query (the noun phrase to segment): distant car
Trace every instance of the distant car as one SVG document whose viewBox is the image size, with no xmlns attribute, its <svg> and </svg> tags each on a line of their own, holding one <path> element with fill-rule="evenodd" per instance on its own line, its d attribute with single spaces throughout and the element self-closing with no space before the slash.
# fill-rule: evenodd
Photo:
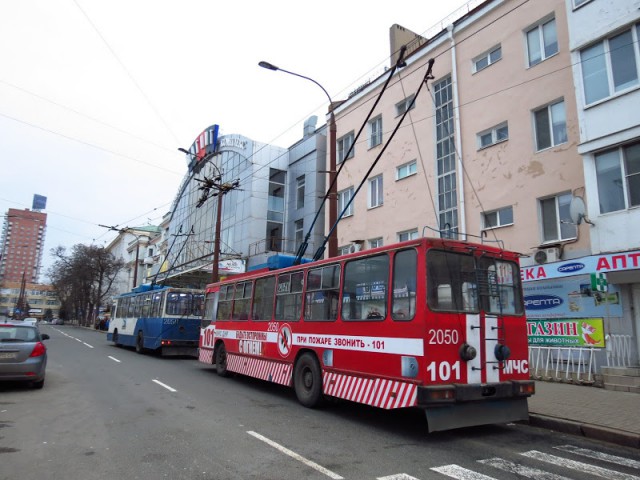
<svg viewBox="0 0 640 480">
<path fill-rule="evenodd" d="M 63 325 L 64 323 L 62 319 L 60 318 L 54 318 L 51 322 L 52 324 L 57 325 Z"/>
<path fill-rule="evenodd" d="M 0 381 L 28 381 L 36 388 L 40 389 L 44 386 L 47 358 L 47 350 L 43 341 L 49 339 L 49 335 L 40 333 L 37 327 L 14 322 L 8 323 L 0 323 Z"/>
<path fill-rule="evenodd" d="M 38 322 L 38 319 L 34 317 L 27 317 L 20 321 L 24 324 L 33 326 L 37 326 Z"/>
</svg>

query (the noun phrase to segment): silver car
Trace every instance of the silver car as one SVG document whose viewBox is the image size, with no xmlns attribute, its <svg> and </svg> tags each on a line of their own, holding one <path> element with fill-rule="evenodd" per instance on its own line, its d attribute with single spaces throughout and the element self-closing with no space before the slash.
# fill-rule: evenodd
<svg viewBox="0 0 640 480">
<path fill-rule="evenodd" d="M 49 335 L 40 333 L 38 327 L 13 322 L 0 323 L 0 381 L 29 381 L 36 389 L 44 386 L 47 357 L 47 349 L 42 340 L 49 340 Z"/>
</svg>

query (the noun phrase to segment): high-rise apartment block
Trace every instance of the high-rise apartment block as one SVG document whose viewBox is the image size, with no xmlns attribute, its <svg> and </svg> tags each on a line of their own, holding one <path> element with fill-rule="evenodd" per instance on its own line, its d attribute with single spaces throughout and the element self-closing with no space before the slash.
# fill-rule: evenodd
<svg viewBox="0 0 640 480">
<path fill-rule="evenodd" d="M 0 246 L 0 281 L 15 282 L 20 282 L 24 276 L 27 283 L 37 283 L 41 268 L 45 237 L 47 214 L 42 212 L 27 210 L 9 209 L 5 215 Z"/>
</svg>

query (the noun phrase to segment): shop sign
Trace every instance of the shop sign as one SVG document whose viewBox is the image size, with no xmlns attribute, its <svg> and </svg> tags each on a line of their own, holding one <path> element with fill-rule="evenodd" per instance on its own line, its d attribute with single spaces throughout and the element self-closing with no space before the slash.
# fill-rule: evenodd
<svg viewBox="0 0 640 480">
<path fill-rule="evenodd" d="M 549 319 L 527 320 L 528 341 L 529 345 L 541 346 L 605 348 L 605 342 L 604 323 L 602 318 L 585 318 L 581 319 Z"/>
</svg>

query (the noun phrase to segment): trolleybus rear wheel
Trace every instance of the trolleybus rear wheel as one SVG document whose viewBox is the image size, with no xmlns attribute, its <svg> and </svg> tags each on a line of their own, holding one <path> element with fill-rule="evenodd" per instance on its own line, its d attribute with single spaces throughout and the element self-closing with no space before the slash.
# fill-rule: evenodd
<svg viewBox="0 0 640 480">
<path fill-rule="evenodd" d="M 136 348 L 136 353 L 140 354 L 144 353 L 144 342 L 143 333 L 144 332 L 140 331 L 137 336 L 135 349 Z"/>
<path fill-rule="evenodd" d="M 318 407 L 321 403 L 323 398 L 322 389 L 322 379 L 321 370 L 317 360 L 313 354 L 309 353 L 304 353 L 298 360 L 295 365 L 294 374 L 294 387 L 296 395 L 299 401 L 303 406 L 311 408 Z"/>
<path fill-rule="evenodd" d="M 215 350 L 215 354 L 216 370 L 217 374 L 222 377 L 226 377 L 230 374 L 227 369 L 227 354 L 226 349 L 223 343 L 220 343 Z"/>
<path fill-rule="evenodd" d="M 121 345 L 118 341 L 118 331 L 116 330 L 115 329 L 113 333 L 112 340 L 113 342 L 116 347 L 120 347 Z"/>
</svg>

